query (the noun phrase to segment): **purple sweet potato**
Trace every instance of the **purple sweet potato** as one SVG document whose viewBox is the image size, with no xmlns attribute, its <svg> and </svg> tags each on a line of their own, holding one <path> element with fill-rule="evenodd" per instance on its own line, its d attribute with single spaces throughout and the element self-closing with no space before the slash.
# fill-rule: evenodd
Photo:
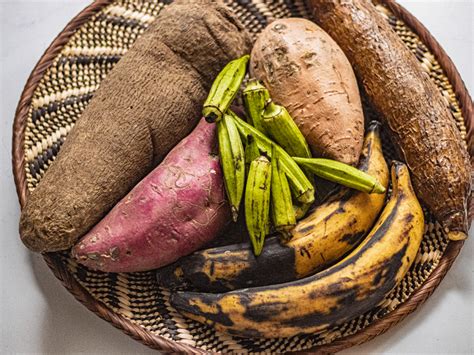
<svg viewBox="0 0 474 355">
<path fill-rule="evenodd" d="M 222 173 L 217 152 L 216 126 L 201 120 L 195 130 L 172 149 L 160 165 L 135 186 L 72 250 L 73 256 L 81 263 L 93 269 L 109 272 L 130 272 L 150 270 L 172 263 L 179 258 L 196 250 L 220 234 L 230 219 L 230 210 L 225 197 Z"/>
</svg>

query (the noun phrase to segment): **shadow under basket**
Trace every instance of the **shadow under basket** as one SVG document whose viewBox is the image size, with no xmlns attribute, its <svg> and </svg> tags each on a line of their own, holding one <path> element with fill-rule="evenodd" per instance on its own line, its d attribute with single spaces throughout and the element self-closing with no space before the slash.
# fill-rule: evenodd
<svg viewBox="0 0 474 355">
<path fill-rule="evenodd" d="M 182 317 L 168 302 L 169 291 L 157 285 L 153 272 L 113 274 L 92 271 L 78 264 L 66 253 L 52 253 L 43 255 L 45 260 L 55 275 L 74 296 L 90 310 L 135 339 L 152 348 L 168 352 L 269 352 L 274 353 L 309 350 L 324 352 L 334 352 L 365 342 L 386 331 L 412 312 L 430 296 L 448 271 L 461 249 L 463 242 L 448 242 L 444 231 L 429 212 L 425 212 L 426 223 L 424 236 L 417 258 L 402 282 L 378 305 L 368 312 L 351 321 L 317 334 L 277 339 L 242 339 L 219 333 L 208 327 Z M 17 109 L 13 130 L 13 167 L 18 195 L 22 206 L 56 156 L 66 136 L 89 102 L 103 79 L 154 19 L 169 1 L 121 0 L 110 1 L 98 0 L 77 15 L 56 38 L 39 61 L 26 84 Z M 378 10 L 420 62 L 420 69 L 427 72 L 444 97 L 472 157 L 474 151 L 472 101 L 458 73 L 450 59 L 424 26 L 393 0 L 382 0 L 377 5 Z M 285 17 L 311 17 L 303 0 L 224 0 L 255 37 L 273 19 Z M 471 202 L 469 211 L 471 221 L 474 209 Z"/>
</svg>

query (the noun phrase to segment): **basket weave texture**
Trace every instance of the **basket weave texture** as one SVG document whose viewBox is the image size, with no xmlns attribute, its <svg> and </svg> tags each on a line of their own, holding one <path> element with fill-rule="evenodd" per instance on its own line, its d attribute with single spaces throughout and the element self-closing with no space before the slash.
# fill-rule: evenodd
<svg viewBox="0 0 474 355">
<path fill-rule="evenodd" d="M 405 317 L 427 299 L 441 281 L 462 247 L 462 242 L 448 243 L 443 230 L 429 213 L 425 212 L 425 233 L 417 258 L 403 281 L 378 305 L 368 312 L 351 321 L 318 334 L 278 339 L 241 339 L 217 332 L 210 328 L 183 318 L 168 304 L 169 291 L 157 286 L 153 272 L 119 274 L 95 272 L 77 264 L 65 253 L 44 254 L 44 258 L 54 273 L 71 293 L 89 309 L 136 339 L 153 348 L 169 351 L 204 352 L 283 352 L 316 349 L 322 352 L 334 352 L 366 341 L 385 331 Z M 33 190 L 60 150 L 62 144 L 99 86 L 101 81 L 169 1 L 111 0 L 99 0 L 80 13 L 53 42 L 39 62 L 27 82 L 16 113 L 13 135 L 13 167 L 20 204 L 24 205 L 29 191 Z M 426 71 L 438 87 L 451 111 L 472 158 L 474 152 L 472 102 L 452 62 L 425 28 L 405 10 L 390 0 L 384 0 L 376 7 L 420 62 L 420 69 Z M 272 19 L 293 16 L 310 18 L 308 9 L 302 0 L 224 0 L 255 37 Z M 474 209 L 470 205 L 470 217 Z M 387 150 L 388 159 L 392 154 Z"/>
</svg>

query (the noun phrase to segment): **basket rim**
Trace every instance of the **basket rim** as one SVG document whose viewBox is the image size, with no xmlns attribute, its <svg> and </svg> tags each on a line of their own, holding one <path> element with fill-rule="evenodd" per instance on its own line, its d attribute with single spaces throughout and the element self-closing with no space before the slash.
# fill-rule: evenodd
<svg viewBox="0 0 474 355">
<path fill-rule="evenodd" d="M 12 165 L 15 184 L 20 205 L 23 209 L 28 196 L 28 190 L 24 171 L 26 166 L 23 143 L 28 112 L 34 92 L 43 76 L 61 50 L 78 28 L 104 7 L 115 1 L 113 0 L 96 0 L 76 15 L 57 36 L 46 50 L 32 71 L 25 85 L 16 110 L 13 125 L 12 150 Z M 62 261 L 57 253 L 44 253 L 43 258 L 55 276 L 60 280 L 62 284 L 80 303 L 100 317 L 136 340 L 153 349 L 168 352 L 180 352 L 197 354 L 208 353 L 200 349 L 173 341 L 152 333 L 110 309 L 103 303 L 93 298 L 90 294 L 73 276 Z M 440 283 L 452 265 L 463 245 L 464 241 L 450 242 L 437 267 L 423 284 L 403 303 L 393 311 L 352 335 L 338 339 L 332 343 L 312 348 L 318 352 L 325 353 L 334 353 L 350 347 L 364 343 L 385 332 L 398 323 L 428 299 Z M 394 0 L 379 0 L 419 36 L 422 41 L 436 58 L 445 72 L 452 86 L 460 105 L 466 125 L 468 150 L 471 160 L 471 167 L 474 162 L 474 130 L 473 103 L 468 91 L 460 75 L 451 59 L 437 41 L 420 21 Z M 469 224 L 474 216 L 474 198 L 471 198 L 469 205 Z"/>
</svg>

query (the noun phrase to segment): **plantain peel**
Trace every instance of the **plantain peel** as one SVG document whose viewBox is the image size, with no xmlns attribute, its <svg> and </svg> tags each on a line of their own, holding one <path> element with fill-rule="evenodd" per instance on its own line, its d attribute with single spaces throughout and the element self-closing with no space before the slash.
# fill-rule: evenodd
<svg viewBox="0 0 474 355">
<path fill-rule="evenodd" d="M 393 191 L 390 199 L 372 230 L 364 241 L 352 252 L 342 260 L 328 269 L 301 280 L 270 286 L 239 290 L 221 294 L 177 292 L 170 299 L 171 305 L 192 319 L 209 324 L 221 331 L 244 337 L 264 337 L 268 338 L 285 337 L 313 333 L 352 319 L 374 307 L 400 282 L 414 261 L 420 245 L 424 229 L 424 218 L 422 209 L 413 191 L 408 170 L 404 163 L 394 162 L 391 169 Z"/>
</svg>

